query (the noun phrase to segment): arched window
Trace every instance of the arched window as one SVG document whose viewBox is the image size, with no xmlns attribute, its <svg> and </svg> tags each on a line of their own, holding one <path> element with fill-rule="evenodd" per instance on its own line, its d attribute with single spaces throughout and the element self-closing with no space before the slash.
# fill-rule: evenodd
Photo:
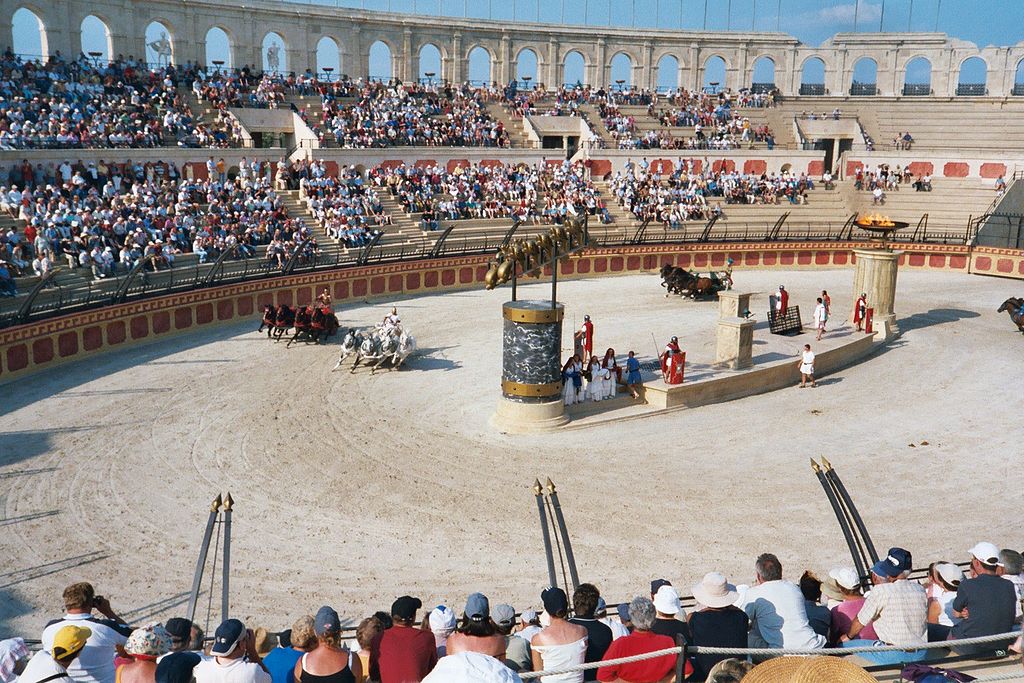
<svg viewBox="0 0 1024 683">
<path fill-rule="evenodd" d="M 277 32 L 269 32 L 263 37 L 262 46 L 263 63 L 262 67 L 265 72 L 276 73 L 280 74 L 288 72 L 287 56 L 284 39 Z"/>
<path fill-rule="evenodd" d="M 612 82 L 611 87 L 619 90 L 631 88 L 632 84 L 632 60 L 627 54 L 620 52 L 613 57 L 611 61 L 610 77 Z"/>
<path fill-rule="evenodd" d="M 332 37 L 324 36 L 318 41 L 316 51 L 316 67 L 318 77 L 329 80 L 333 78 L 338 79 L 341 75 L 341 66 L 340 51 L 338 43 Z"/>
<path fill-rule="evenodd" d="M 679 61 L 675 56 L 666 54 L 662 56 L 657 65 L 657 75 L 656 86 L 659 91 L 666 91 L 673 90 L 679 87 Z"/>
<path fill-rule="evenodd" d="M 442 70 L 442 56 L 440 50 L 433 44 L 427 43 L 421 47 L 418 58 L 419 70 L 418 68 L 417 78 L 425 82 L 435 83 L 443 79 Z"/>
<path fill-rule="evenodd" d="M 825 64 L 823 60 L 817 57 L 811 57 L 804 62 L 801 74 L 801 78 L 800 95 L 826 95 L 825 82 Z"/>
<path fill-rule="evenodd" d="M 170 31 L 161 22 L 151 22 L 146 28 L 145 34 L 146 60 L 148 64 L 160 67 L 173 64 L 173 42 Z"/>
<path fill-rule="evenodd" d="M 19 8 L 12 16 L 13 50 L 16 54 L 26 58 L 48 57 L 49 52 L 48 48 L 46 30 L 42 20 L 33 12 L 26 8 Z"/>
<path fill-rule="evenodd" d="M 704 64 L 702 86 L 706 92 L 716 93 L 724 87 L 726 75 L 726 65 L 725 60 L 721 57 L 716 55 L 707 59 Z"/>
<path fill-rule="evenodd" d="M 752 75 L 751 88 L 753 92 L 769 92 L 775 88 L 775 62 L 771 57 L 763 56 L 756 60 L 753 66 Z"/>
<path fill-rule="evenodd" d="M 869 57 L 861 57 L 854 65 L 850 94 L 855 96 L 859 95 L 872 96 L 877 94 L 877 73 L 878 69 L 877 62 L 873 59 Z"/>
<path fill-rule="evenodd" d="M 1024 95 L 1024 60 L 1021 60 L 1017 65 L 1015 76 L 1013 92 L 1014 95 Z"/>
<path fill-rule="evenodd" d="M 970 57 L 961 64 L 957 89 L 957 95 L 972 96 L 982 96 L 986 94 L 987 78 L 987 63 L 979 57 Z"/>
<path fill-rule="evenodd" d="M 486 49 L 480 46 L 476 46 L 469 52 L 468 63 L 468 80 L 475 85 L 488 85 L 492 82 L 491 67 L 491 55 Z"/>
<path fill-rule="evenodd" d="M 104 21 L 93 15 L 89 15 L 83 19 L 80 27 L 82 52 L 92 59 L 98 62 L 109 62 L 113 51 L 112 46 L 110 29 Z"/>
<path fill-rule="evenodd" d="M 516 59 L 516 80 L 522 84 L 527 84 L 531 87 L 537 83 L 538 58 L 536 52 L 531 49 L 527 48 L 520 51 Z"/>
<path fill-rule="evenodd" d="M 579 51 L 570 51 L 565 56 L 563 63 L 563 72 L 562 79 L 564 84 L 568 86 L 574 86 L 577 84 L 586 84 L 586 66 L 584 57 Z"/>
<path fill-rule="evenodd" d="M 387 44 L 382 41 L 378 40 L 371 45 L 369 52 L 369 77 L 374 80 L 387 81 L 393 78 L 393 57 L 391 49 Z"/>
<path fill-rule="evenodd" d="M 211 68 L 220 69 L 233 69 L 232 48 L 231 41 L 227 33 L 221 28 L 216 26 L 209 29 L 206 34 L 205 41 L 206 65 Z"/>
<path fill-rule="evenodd" d="M 925 96 L 931 94 L 931 63 L 927 58 L 921 57 L 916 57 L 907 64 L 905 71 L 903 94 L 908 95 Z"/>
</svg>

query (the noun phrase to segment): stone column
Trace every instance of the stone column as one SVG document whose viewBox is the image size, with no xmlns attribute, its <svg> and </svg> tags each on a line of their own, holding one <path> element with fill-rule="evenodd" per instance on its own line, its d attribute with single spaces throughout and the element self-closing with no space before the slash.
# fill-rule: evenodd
<svg viewBox="0 0 1024 683">
<path fill-rule="evenodd" d="M 590 85 L 594 88 L 600 88 L 609 85 L 608 80 L 608 70 L 606 62 L 606 43 L 604 38 L 602 36 L 597 40 Z"/>
<path fill-rule="evenodd" d="M 899 333 L 894 308 L 898 269 L 898 258 L 904 252 L 875 249 L 853 249 L 856 261 L 853 289 L 854 298 L 864 292 L 867 296 L 867 307 L 873 309 L 873 326 L 880 332 L 883 339 L 889 339 Z"/>
<path fill-rule="evenodd" d="M 442 80 L 447 80 L 455 84 L 459 84 L 464 80 L 468 79 L 468 64 L 463 58 L 462 35 L 460 32 L 454 32 L 452 39 L 452 43 L 451 54 L 447 64 L 442 67 Z"/>
<path fill-rule="evenodd" d="M 561 82 L 559 52 L 559 42 L 556 37 L 549 37 L 547 67 L 547 71 L 543 78 L 548 90 L 557 89 Z"/>
<path fill-rule="evenodd" d="M 720 303 L 720 317 L 717 327 L 717 343 L 715 365 L 732 369 L 740 369 L 752 366 L 752 344 L 755 321 L 746 319 L 744 314 L 749 311 L 749 306 L 751 294 L 728 291 L 719 293 Z"/>
<path fill-rule="evenodd" d="M 402 50 L 402 58 L 398 62 L 398 73 L 395 75 L 404 82 L 409 82 L 416 83 L 422 76 L 418 69 L 419 55 L 414 53 L 412 45 L 412 32 L 410 28 L 406 27 L 403 31 Z"/>
<path fill-rule="evenodd" d="M 500 48 L 496 64 L 492 65 L 492 80 L 497 80 L 499 84 L 503 87 L 512 79 L 516 77 L 516 66 L 513 62 L 513 57 L 511 51 L 510 39 L 508 35 L 503 35 L 500 42 Z"/>
<path fill-rule="evenodd" d="M 503 337 L 502 392 L 496 411 L 491 421 L 493 426 L 504 432 L 518 433 L 551 430 L 568 422 L 562 399 L 561 368 L 561 338 L 564 307 L 558 303 L 554 309 L 549 301 L 520 300 L 503 304 Z"/>
</svg>

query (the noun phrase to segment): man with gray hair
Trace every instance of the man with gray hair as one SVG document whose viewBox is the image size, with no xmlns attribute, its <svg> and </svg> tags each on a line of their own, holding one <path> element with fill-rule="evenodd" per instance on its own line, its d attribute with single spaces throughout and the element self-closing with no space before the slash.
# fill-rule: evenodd
<svg viewBox="0 0 1024 683">
<path fill-rule="evenodd" d="M 629 613 L 634 629 L 633 633 L 613 641 L 605 653 L 603 661 L 625 658 L 675 647 L 676 644 L 671 637 L 655 633 L 651 630 L 657 617 L 657 611 L 651 599 L 641 596 L 633 599 L 629 606 Z M 667 654 L 662 656 L 634 662 L 607 666 L 598 669 L 597 681 L 622 681 L 629 683 L 644 681 L 662 681 L 672 673 L 676 666 L 677 654 Z M 688 677 L 693 671 L 692 664 L 685 662 L 685 673 Z"/>
<path fill-rule="evenodd" d="M 750 620 L 749 648 L 779 648 L 798 649 L 821 648 L 826 645 L 826 637 L 816 633 L 809 624 L 804 597 L 798 586 L 783 579 L 781 562 L 774 554 L 764 553 L 758 557 L 755 563 L 756 580 L 755 585 L 749 588 L 737 606 L 745 610 Z"/>
<path fill-rule="evenodd" d="M 1024 561 L 1020 552 L 1010 549 L 1002 549 L 999 553 L 999 560 L 1002 564 L 997 571 L 1004 579 L 1010 581 L 1014 586 L 1016 597 L 1016 622 L 1020 624 L 1022 615 L 1022 607 L 1021 603 L 1024 598 Z"/>
</svg>

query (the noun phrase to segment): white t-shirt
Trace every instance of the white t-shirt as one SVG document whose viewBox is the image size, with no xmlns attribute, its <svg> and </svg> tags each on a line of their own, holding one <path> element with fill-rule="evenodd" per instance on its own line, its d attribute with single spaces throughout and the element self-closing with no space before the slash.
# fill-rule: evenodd
<svg viewBox="0 0 1024 683">
<path fill-rule="evenodd" d="M 503 663 L 493 657 L 481 653 L 471 652 L 463 652 L 457 654 L 443 657 L 427 677 L 423 679 L 423 683 L 521 683 L 521 678 Z"/>
<path fill-rule="evenodd" d="M 60 678 L 54 679 L 53 683 L 67 682 L 67 674 L 66 669 L 55 661 L 48 651 L 41 650 L 32 657 L 20 677 L 17 678 L 18 683 L 38 683 L 49 678 L 56 675 L 60 675 Z"/>
<path fill-rule="evenodd" d="M 225 664 L 219 663 L 215 657 L 199 662 L 194 669 L 194 676 L 196 683 L 271 683 L 271 676 L 258 665 L 241 658 L 233 660 Z"/>
<path fill-rule="evenodd" d="M 814 351 L 804 351 L 802 354 L 802 363 L 801 361 L 802 368 L 809 368 L 813 369 L 815 357 Z"/>
<path fill-rule="evenodd" d="M 131 632 L 131 627 L 110 620 L 98 619 L 89 614 L 68 614 L 64 617 L 47 625 L 42 634 L 42 646 L 44 650 L 51 651 L 55 634 L 64 626 L 69 625 L 89 628 L 91 633 L 81 654 L 67 669 L 70 678 L 76 683 L 115 683 L 115 670 L 114 659 L 116 652 L 116 646 L 125 644 Z"/>
<path fill-rule="evenodd" d="M 814 321 L 817 326 L 827 321 L 827 315 L 826 310 L 824 304 L 817 304 L 814 313 Z"/>
<path fill-rule="evenodd" d="M 750 646 L 795 649 L 824 647 L 827 638 L 814 632 L 808 622 L 805 600 L 799 587 L 789 581 L 776 580 L 749 587 L 738 606 L 744 609 L 751 621 L 751 629 L 749 637 Z"/>
</svg>

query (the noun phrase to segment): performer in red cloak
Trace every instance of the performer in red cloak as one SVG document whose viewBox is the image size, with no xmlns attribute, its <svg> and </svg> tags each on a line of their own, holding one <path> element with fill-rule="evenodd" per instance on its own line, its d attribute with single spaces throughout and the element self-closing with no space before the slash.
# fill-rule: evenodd
<svg viewBox="0 0 1024 683">
<path fill-rule="evenodd" d="M 581 357 L 588 358 L 593 356 L 594 344 L 594 327 L 589 315 L 585 315 L 583 323 L 581 327 L 574 335 L 575 346 L 582 351 Z"/>
<path fill-rule="evenodd" d="M 853 315 L 853 322 L 855 323 L 857 331 L 861 331 L 866 317 L 867 306 L 866 297 L 866 293 L 862 293 L 858 299 L 856 300 Z"/>
<path fill-rule="evenodd" d="M 684 355 L 680 349 L 677 337 L 673 336 L 666 346 L 664 351 L 661 356 L 661 367 L 664 381 L 669 384 L 681 384 L 683 380 L 683 371 Z"/>
<path fill-rule="evenodd" d="M 781 316 L 785 316 L 788 307 L 789 295 L 782 284 L 779 287 L 779 294 L 776 300 L 777 304 L 776 315 Z"/>
</svg>

